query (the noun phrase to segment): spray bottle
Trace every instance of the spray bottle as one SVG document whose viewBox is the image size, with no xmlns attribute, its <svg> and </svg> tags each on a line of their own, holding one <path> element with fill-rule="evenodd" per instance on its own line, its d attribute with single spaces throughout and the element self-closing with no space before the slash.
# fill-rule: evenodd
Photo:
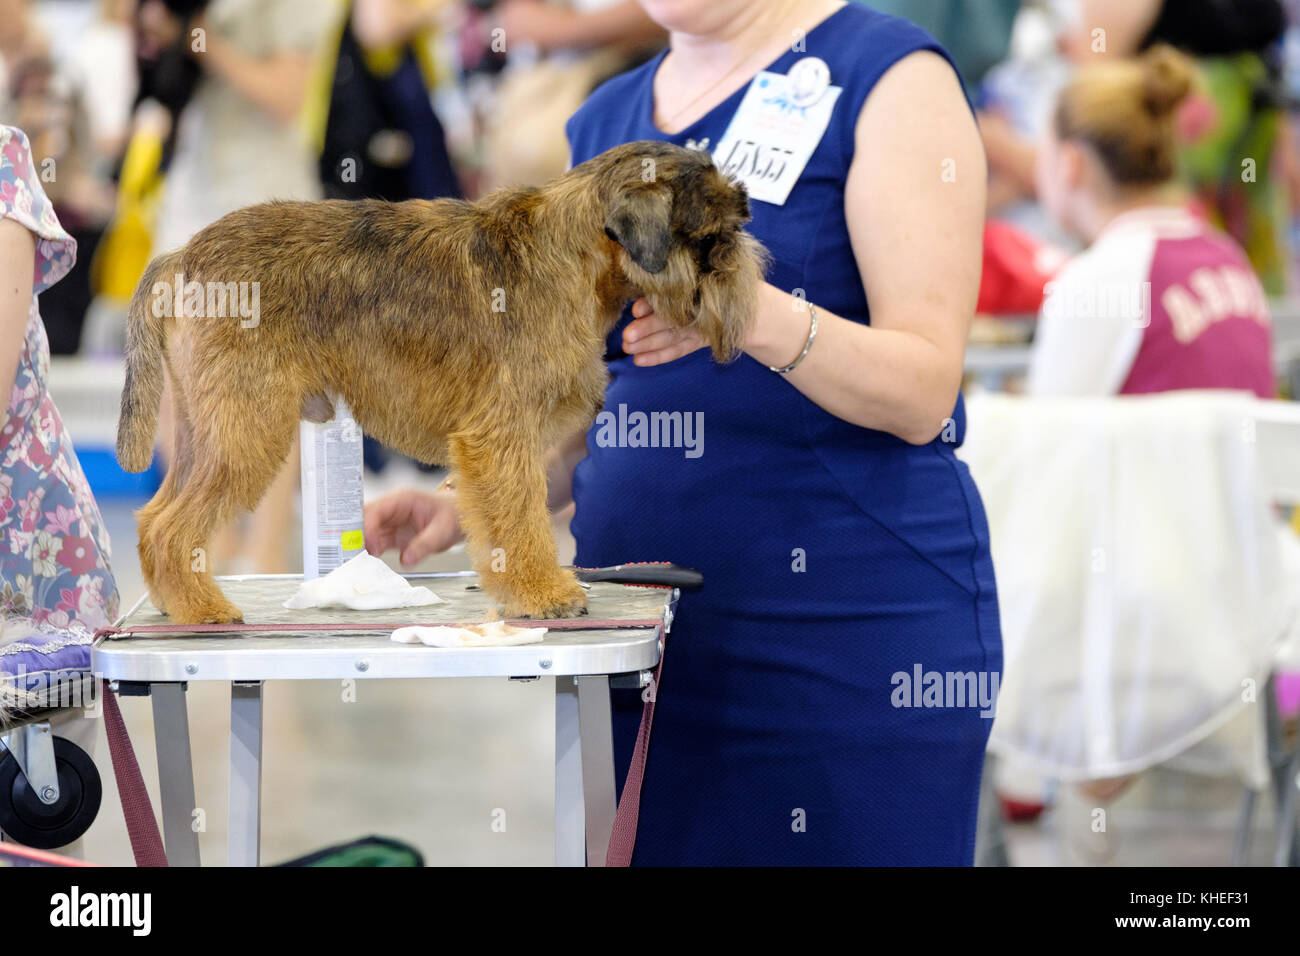
<svg viewBox="0 0 1300 956">
<path fill-rule="evenodd" d="M 322 424 L 304 421 L 300 424 L 302 520 L 304 580 L 323 576 L 363 551 L 363 478 L 362 433 L 342 398 L 336 398 L 334 418 Z"/>
</svg>

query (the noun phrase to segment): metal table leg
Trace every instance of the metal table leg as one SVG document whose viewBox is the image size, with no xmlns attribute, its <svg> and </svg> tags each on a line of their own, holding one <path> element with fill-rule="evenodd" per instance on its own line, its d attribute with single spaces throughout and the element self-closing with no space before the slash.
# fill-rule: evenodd
<svg viewBox="0 0 1300 956">
<path fill-rule="evenodd" d="M 555 678 L 555 866 L 585 866 L 585 824 L 580 720 L 579 688 L 576 677 L 567 676 Z"/>
<path fill-rule="evenodd" d="M 230 791 L 228 818 L 228 866 L 258 866 L 260 858 L 260 813 L 262 738 L 262 682 L 231 684 Z"/>
<path fill-rule="evenodd" d="M 1255 810 L 1258 802 L 1258 792 L 1248 787 L 1245 790 L 1239 812 L 1237 828 L 1235 834 L 1231 865 L 1235 867 L 1243 867 L 1248 865 L 1253 832 Z"/>
<path fill-rule="evenodd" d="M 1277 830 L 1277 839 L 1274 850 L 1273 865 L 1279 867 L 1300 866 L 1300 832 L 1297 828 L 1300 811 L 1300 746 L 1297 752 L 1280 774 Z"/>
<path fill-rule="evenodd" d="M 150 687 L 159 775 L 164 842 L 169 866 L 200 866 L 199 836 L 192 825 L 196 802 L 184 683 L 154 683 Z"/>
<path fill-rule="evenodd" d="M 611 706 L 608 677 L 601 675 L 579 677 L 578 682 L 578 711 L 583 788 L 587 863 L 591 866 L 603 867 L 612 830 L 616 808 L 616 786 L 613 757 Z"/>
</svg>

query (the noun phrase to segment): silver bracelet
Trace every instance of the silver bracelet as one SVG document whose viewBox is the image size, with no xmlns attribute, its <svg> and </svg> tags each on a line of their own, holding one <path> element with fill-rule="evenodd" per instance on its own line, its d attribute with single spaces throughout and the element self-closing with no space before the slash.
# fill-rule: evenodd
<svg viewBox="0 0 1300 956">
<path fill-rule="evenodd" d="M 807 303 L 811 314 L 811 322 L 809 335 L 801 352 L 792 363 L 784 367 L 768 366 L 771 371 L 780 374 L 786 374 L 796 369 L 809 353 L 817 334 L 818 328 L 818 314 L 815 305 Z"/>
</svg>

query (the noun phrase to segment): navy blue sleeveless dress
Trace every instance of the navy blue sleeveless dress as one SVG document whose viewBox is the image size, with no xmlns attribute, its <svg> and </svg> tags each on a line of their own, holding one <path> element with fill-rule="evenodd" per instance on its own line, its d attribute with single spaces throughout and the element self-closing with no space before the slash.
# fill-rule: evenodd
<svg viewBox="0 0 1300 956">
<path fill-rule="evenodd" d="M 1001 644 L 994 578 L 983 506 L 966 468 L 953 454 L 966 425 L 960 398 L 949 434 L 924 447 L 837 419 L 750 356 L 719 366 L 706 348 L 666 365 L 639 369 L 620 347 L 625 317 L 609 338 L 607 410 L 616 415 L 679 411 L 704 427 L 695 448 L 615 447 L 594 428 L 574 477 L 576 558 L 581 567 L 663 559 L 702 570 L 704 588 L 683 594 L 668 645 L 644 784 L 634 864 L 809 864 L 964 865 L 972 863 L 979 781 L 991 718 L 970 690 L 1001 670 Z M 849 3 L 806 35 L 806 52 L 786 52 L 768 70 L 783 73 L 806 54 L 824 59 L 841 94 L 824 137 L 783 207 L 753 200 L 751 231 L 773 253 L 767 281 L 854 321 L 869 322 L 867 299 L 850 245 L 843 203 L 857 117 L 875 82 L 899 59 L 918 50 L 944 51 L 916 26 Z M 652 82 L 662 56 L 601 86 L 567 124 L 574 165 L 624 141 L 653 139 L 714 148 L 743 97 L 743 88 L 682 133 L 666 136 L 654 126 Z M 615 751 L 620 782 L 628 765 L 642 706 L 638 692 L 614 691 Z"/>
</svg>

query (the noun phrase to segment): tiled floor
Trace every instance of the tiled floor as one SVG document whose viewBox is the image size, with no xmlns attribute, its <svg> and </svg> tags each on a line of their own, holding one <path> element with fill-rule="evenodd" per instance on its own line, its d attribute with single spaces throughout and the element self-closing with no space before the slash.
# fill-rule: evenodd
<svg viewBox="0 0 1300 956">
<path fill-rule="evenodd" d="M 548 864 L 552 855 L 552 682 L 456 681 L 359 681 L 355 702 L 344 701 L 340 685 L 322 682 L 278 682 L 266 687 L 263 810 L 263 861 L 281 861 L 342 840 L 373 833 L 406 840 L 418 847 L 431 864 Z M 1150 773 L 1111 807 L 1105 834 L 1092 833 L 1092 807 L 1067 790 L 1037 823 L 1006 827 L 1006 841 L 1013 865 L 1211 865 L 1229 862 L 1241 793 L 1238 784 L 1166 772 Z M 201 852 L 206 865 L 225 862 L 229 693 L 227 685 L 193 682 L 188 695 L 198 801 L 204 813 Z M 106 782 L 103 810 L 82 843 L 85 858 L 107 864 L 129 864 L 131 856 L 102 737 L 96 755 Z M 125 604 L 142 593 L 130 511 L 138 502 L 103 502 L 114 544 L 114 562 Z M 123 709 L 147 781 L 156 797 L 152 721 L 148 700 L 123 699 Z M 1258 812 L 1252 860 L 1266 864 L 1270 851 L 1271 802 L 1265 797 Z M 424 570 L 463 567 L 463 553 L 430 560 Z M 394 480 L 417 480 L 413 471 Z M 562 551 L 572 546 L 562 533 Z"/>
</svg>

